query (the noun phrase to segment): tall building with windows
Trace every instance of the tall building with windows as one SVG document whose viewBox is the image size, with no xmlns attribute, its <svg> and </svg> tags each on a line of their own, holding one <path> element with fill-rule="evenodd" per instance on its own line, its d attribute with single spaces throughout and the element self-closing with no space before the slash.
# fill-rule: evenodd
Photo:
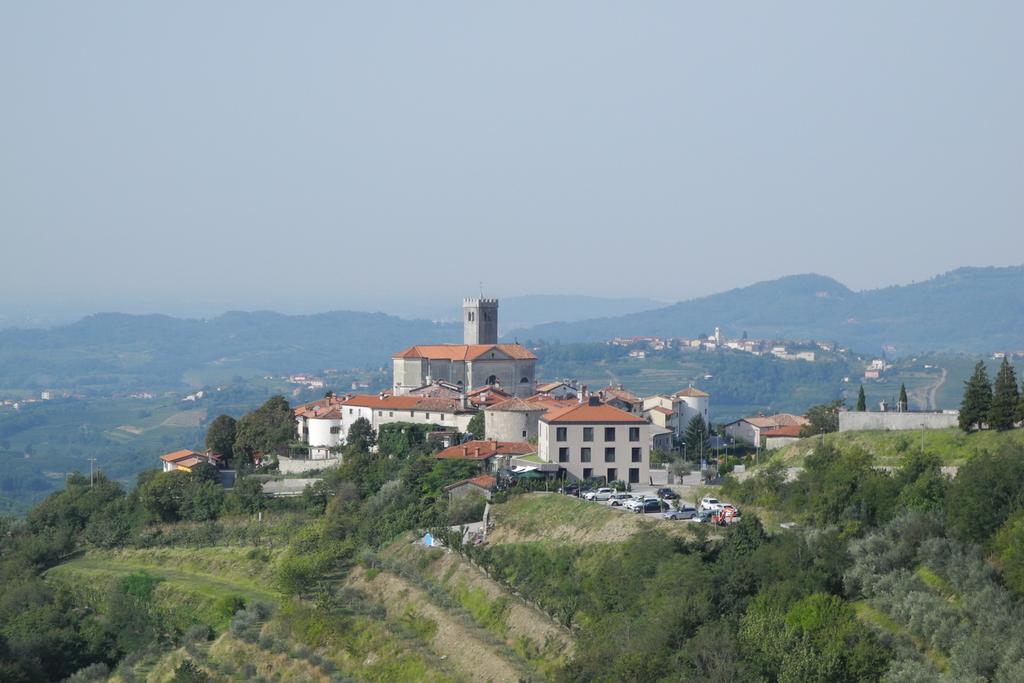
<svg viewBox="0 0 1024 683">
<path fill-rule="evenodd" d="M 559 465 L 572 479 L 603 479 L 609 482 L 618 480 L 636 484 L 649 482 L 650 435 L 651 425 L 647 420 L 600 401 L 599 397 L 591 396 L 574 405 L 552 409 L 540 418 L 538 426 L 538 454 L 541 460 Z"/>
<path fill-rule="evenodd" d="M 438 381 L 449 383 L 468 391 L 485 385 L 498 386 L 508 394 L 526 398 L 534 393 L 536 356 L 520 344 L 498 344 L 498 301 L 494 299 L 465 299 L 463 307 L 464 315 L 464 344 L 434 344 L 413 346 L 393 355 L 393 391 L 395 395 L 401 395 Z"/>
</svg>

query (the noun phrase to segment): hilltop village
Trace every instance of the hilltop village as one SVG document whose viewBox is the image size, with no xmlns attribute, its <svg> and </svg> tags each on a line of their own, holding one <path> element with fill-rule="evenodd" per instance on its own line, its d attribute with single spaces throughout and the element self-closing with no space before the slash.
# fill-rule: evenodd
<svg viewBox="0 0 1024 683">
<path fill-rule="evenodd" d="M 330 395 L 294 408 L 298 438 L 308 447 L 308 458 L 280 458 L 282 472 L 321 469 L 341 462 L 338 454 L 354 422 L 364 418 L 376 433 L 382 425 L 396 422 L 437 426 L 429 436 L 447 447 L 438 457 L 484 461 L 501 456 L 504 465 L 521 472 L 538 471 L 561 479 L 648 482 L 651 450 L 671 450 L 695 416 L 707 424 L 710 396 L 697 388 L 687 387 L 671 395 L 638 396 L 619 385 L 592 390 L 572 380 L 537 380 L 535 353 L 519 344 L 498 343 L 498 300 L 471 297 L 463 302 L 464 339 L 462 344 L 420 344 L 405 349 L 393 355 L 393 384 L 391 390 L 372 394 Z M 485 438 L 464 442 L 462 435 L 471 432 L 470 422 L 482 416 Z"/>
</svg>

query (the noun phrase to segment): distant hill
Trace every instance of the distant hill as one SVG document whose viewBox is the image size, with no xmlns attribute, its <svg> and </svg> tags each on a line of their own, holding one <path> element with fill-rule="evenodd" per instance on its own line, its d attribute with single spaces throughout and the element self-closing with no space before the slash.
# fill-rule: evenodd
<svg viewBox="0 0 1024 683">
<path fill-rule="evenodd" d="M 576 295 L 547 294 L 500 297 L 499 322 L 502 332 L 510 330 L 553 322 L 574 322 L 592 318 L 624 315 L 664 307 L 666 302 L 648 298 L 616 298 Z M 430 312 L 421 309 L 418 316 L 440 321 L 456 322 L 461 320 L 462 309 L 455 305 Z"/>
<path fill-rule="evenodd" d="M 0 330 L 0 388 L 94 388 L 101 391 L 175 388 L 184 385 L 185 372 L 223 376 L 310 371 L 331 367 L 339 369 L 385 365 L 394 351 L 416 343 L 461 341 L 461 325 L 405 320 L 384 314 L 340 311 L 320 314 L 293 316 L 267 312 L 231 312 L 209 320 L 182 319 L 159 315 L 96 314 L 70 325 L 44 330 Z"/>
<path fill-rule="evenodd" d="M 931 351 L 980 353 L 1000 349 L 1015 350 L 1024 349 L 1024 266 L 995 268 L 962 268 L 920 283 L 855 293 L 832 278 L 811 274 L 791 276 L 643 312 L 574 322 L 552 323 L 511 331 L 509 337 L 565 342 L 602 340 L 617 336 L 691 337 L 721 327 L 724 335 L 739 337 L 745 330 L 751 338 L 777 338 L 833 340 L 850 347 L 869 351 L 892 345 L 897 354 Z"/>
</svg>

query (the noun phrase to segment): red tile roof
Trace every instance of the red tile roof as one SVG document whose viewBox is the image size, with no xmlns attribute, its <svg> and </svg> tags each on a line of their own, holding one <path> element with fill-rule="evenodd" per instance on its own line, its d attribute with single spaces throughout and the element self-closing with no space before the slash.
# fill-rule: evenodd
<svg viewBox="0 0 1024 683">
<path fill-rule="evenodd" d="M 674 414 L 674 411 L 668 409 L 661 406 L 656 406 L 652 408 L 651 407 L 650 411 L 658 412 L 667 416 L 670 416 Z"/>
<path fill-rule="evenodd" d="M 393 358 L 426 358 L 434 360 L 469 361 L 479 359 L 489 352 L 497 350 L 516 360 L 535 360 L 536 356 L 526 348 L 518 344 L 481 344 L 477 345 L 455 344 L 439 344 L 435 345 L 416 345 L 394 355 Z"/>
<path fill-rule="evenodd" d="M 689 387 L 677 392 L 672 396 L 676 397 L 709 397 L 709 394 L 693 387 Z"/>
<path fill-rule="evenodd" d="M 757 427 L 764 429 L 772 429 L 784 426 L 802 426 L 809 423 L 806 418 L 791 414 L 782 413 L 770 416 L 745 417 L 743 420 Z"/>
<path fill-rule="evenodd" d="M 435 457 L 441 459 L 483 460 L 500 455 L 524 455 L 536 452 L 536 448 L 528 443 L 522 442 L 500 442 L 492 440 L 475 440 L 452 446 L 437 453 Z"/>
<path fill-rule="evenodd" d="M 532 402 L 515 397 L 489 406 L 487 410 L 503 412 L 544 412 L 549 408 L 539 402 Z"/>
<path fill-rule="evenodd" d="M 593 405 L 576 403 L 572 406 L 564 408 L 556 408 L 549 411 L 540 419 L 547 423 L 617 423 L 646 424 L 647 420 L 607 404 Z"/>
<path fill-rule="evenodd" d="M 191 457 L 199 457 L 201 454 L 188 449 L 182 449 L 177 451 L 160 456 L 160 459 L 165 462 L 175 463 Z"/>
<path fill-rule="evenodd" d="M 459 399 L 408 395 L 396 396 L 386 395 L 382 397 L 378 395 L 357 395 L 349 398 L 344 402 L 343 406 L 362 407 L 378 410 L 416 410 L 446 412 L 471 412 L 475 409 L 463 408 Z"/>
</svg>

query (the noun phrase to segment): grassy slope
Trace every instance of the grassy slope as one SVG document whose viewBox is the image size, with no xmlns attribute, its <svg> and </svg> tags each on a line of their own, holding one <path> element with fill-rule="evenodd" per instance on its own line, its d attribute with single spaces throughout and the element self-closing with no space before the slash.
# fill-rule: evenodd
<svg viewBox="0 0 1024 683">
<path fill-rule="evenodd" d="M 1005 432 L 986 431 L 969 434 L 953 428 L 940 430 L 844 432 L 824 435 L 827 441 L 841 450 L 859 447 L 874 455 L 879 466 L 900 466 L 905 454 L 920 450 L 923 435 L 925 452 L 938 454 L 946 466 L 960 466 L 979 452 L 994 450 L 1007 443 L 1024 445 L 1024 428 Z M 817 436 L 790 445 L 776 451 L 772 459 L 780 459 L 790 466 L 802 466 L 804 459 L 820 441 Z"/>
</svg>

